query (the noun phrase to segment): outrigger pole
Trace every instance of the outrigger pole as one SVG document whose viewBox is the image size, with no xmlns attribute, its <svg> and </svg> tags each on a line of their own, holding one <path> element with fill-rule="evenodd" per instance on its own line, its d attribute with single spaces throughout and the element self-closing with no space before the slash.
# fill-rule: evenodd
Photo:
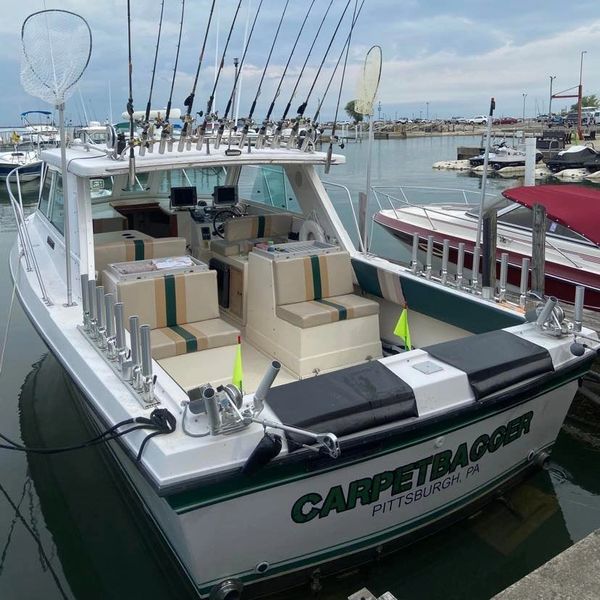
<svg viewBox="0 0 600 600">
<path fill-rule="evenodd" d="M 185 0 L 182 0 L 181 16 L 176 53 L 171 84 L 170 92 L 166 109 L 164 122 L 162 124 L 161 138 L 159 145 L 159 153 L 164 154 L 166 145 L 167 138 L 170 137 L 169 149 L 171 149 L 172 141 L 171 133 L 172 131 L 171 126 L 169 122 L 175 81 L 176 77 L 180 48 L 185 9 Z"/>
<path fill-rule="evenodd" d="M 148 133 L 150 129 L 150 123 L 149 118 L 150 116 L 153 88 L 159 51 L 164 10 L 164 0 L 162 0 L 156 46 L 152 73 L 148 100 L 146 108 L 145 116 L 142 134 L 141 144 L 139 154 L 143 156 L 146 149 L 148 137 Z M 153 150 L 152 142 L 149 146 L 149 153 Z"/>
<path fill-rule="evenodd" d="M 226 53 L 242 2 L 242 0 L 239 0 L 236 9 L 228 34 L 218 69 L 214 81 L 212 90 L 208 100 L 203 122 L 199 128 L 197 141 L 195 149 L 200 150 L 202 147 L 210 114 L 213 106 L 214 98 L 220 75 L 224 66 Z"/>
<path fill-rule="evenodd" d="M 334 0 L 330 0 L 329 4 L 327 8 L 311 44 L 295 84 L 289 99 L 282 116 L 277 125 L 273 139 L 274 144 L 279 144 L 279 139 L 283 125 L 291 106 L 299 84 L 318 37 L 324 24 Z M 314 0 L 309 7 L 297 37 L 293 48 L 280 80 L 268 113 L 258 134 L 257 146 L 262 137 L 267 133 L 267 126 L 275 105 L 275 101 L 278 95 L 289 64 L 305 24 L 315 1 Z"/>
<path fill-rule="evenodd" d="M 207 41 L 216 1 L 217 0 L 213 0 L 211 6 L 204 37 L 199 58 L 196 72 L 191 92 L 184 101 L 184 105 L 188 108 L 183 118 L 184 123 L 179 142 L 178 147 L 179 152 L 183 151 L 185 142 L 189 140 L 189 136 L 193 119 L 191 115 L 198 79 L 204 56 Z"/>
<path fill-rule="evenodd" d="M 347 0 L 346 4 L 333 33 L 324 54 L 318 69 L 305 100 L 298 108 L 296 118 L 289 137 L 287 145 L 288 149 L 292 148 L 298 132 L 300 121 L 303 116 L 315 86 L 320 74 L 334 41 L 351 1 L 352 0 Z"/>
<path fill-rule="evenodd" d="M 241 75 L 247 52 L 263 2 L 263 0 L 260 0 L 258 7 L 256 11 L 250 31 L 247 37 L 242 56 L 239 64 L 239 68 L 236 73 L 233 84 L 231 93 L 229 97 L 223 117 L 220 120 L 220 124 L 215 144 L 215 149 L 218 149 L 220 144 L 221 139 L 224 132 L 225 124 L 229 114 L 229 112 L 233 107 L 233 102 L 236 91 L 238 80 Z"/>
<path fill-rule="evenodd" d="M 244 145 L 252 119 L 253 114 L 258 100 L 270 61 L 286 12 L 289 4 L 289 0 L 286 0 L 269 52 L 261 76 L 257 89 L 256 94 L 253 100 L 248 116 L 245 121 L 239 140 L 239 146 L 241 149 Z"/>
<path fill-rule="evenodd" d="M 129 114 L 130 128 L 129 151 L 129 162 L 128 185 L 128 191 L 135 189 L 136 180 L 135 167 L 134 138 L 135 131 L 133 114 L 134 114 L 133 100 L 132 95 L 132 62 L 131 39 L 131 21 L 130 0 L 127 0 L 127 19 L 128 41 L 128 72 L 129 96 L 127 106 L 127 113 Z"/>
</svg>

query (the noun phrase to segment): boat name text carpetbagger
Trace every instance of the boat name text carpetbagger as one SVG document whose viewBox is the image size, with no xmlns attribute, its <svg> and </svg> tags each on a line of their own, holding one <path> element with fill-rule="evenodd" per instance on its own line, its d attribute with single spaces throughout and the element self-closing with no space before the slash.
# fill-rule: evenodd
<svg viewBox="0 0 600 600">
<path fill-rule="evenodd" d="M 312 492 L 304 495 L 295 502 L 291 511 L 293 521 L 300 524 L 309 522 L 315 518 L 325 518 L 332 512 L 341 513 L 355 508 L 358 503 L 364 506 L 379 502 L 382 493 L 390 490 L 390 499 L 429 482 L 436 482 L 427 494 L 421 494 L 418 499 L 414 493 L 405 495 L 405 504 L 415 501 L 432 493 L 448 487 L 460 481 L 460 471 L 452 476 L 457 469 L 474 465 L 488 452 L 492 453 L 529 433 L 534 412 L 530 411 L 498 427 L 490 434 L 482 434 L 469 446 L 465 441 L 454 450 L 445 450 L 391 470 L 387 470 L 376 474 L 372 477 L 363 478 L 350 482 L 346 492 L 340 484 L 331 488 L 324 497 L 320 493 Z M 393 501 L 389 500 L 373 508 L 373 514 L 386 511 L 386 505 Z"/>
</svg>

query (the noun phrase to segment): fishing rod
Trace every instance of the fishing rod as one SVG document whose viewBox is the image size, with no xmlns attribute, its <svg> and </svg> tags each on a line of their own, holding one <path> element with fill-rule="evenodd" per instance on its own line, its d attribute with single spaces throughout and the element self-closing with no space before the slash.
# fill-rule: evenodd
<svg viewBox="0 0 600 600">
<path fill-rule="evenodd" d="M 347 10 L 350 4 L 351 0 L 347 0 L 345 7 L 338 21 L 322 59 L 316 74 L 314 78 L 305 100 L 297 109 L 297 115 L 287 143 L 287 148 L 290 149 L 293 147 L 299 128 L 300 123 L 305 111 L 322 69 L 345 16 Z"/>
<path fill-rule="evenodd" d="M 165 148 L 167 144 L 167 139 L 169 139 L 169 150 L 171 150 L 173 144 L 172 131 L 172 127 L 169 120 L 170 116 L 174 87 L 176 76 L 180 50 L 185 10 L 185 0 L 182 0 L 181 17 L 173 73 L 168 101 L 164 120 L 162 121 L 157 120 L 157 125 L 162 127 L 161 137 L 159 145 L 159 153 L 162 154 L 165 152 Z"/>
<path fill-rule="evenodd" d="M 326 164 L 324 170 L 327 175 L 330 170 L 333 148 L 333 144 L 336 132 L 338 114 L 346 71 L 349 52 L 353 30 L 356 23 L 358 0 L 355 0 L 353 18 L 346 46 L 344 62 L 338 94 L 334 120 L 329 146 L 327 152 Z"/>
<path fill-rule="evenodd" d="M 127 105 L 127 113 L 129 114 L 130 126 L 129 153 L 128 189 L 128 191 L 134 190 L 136 181 L 135 168 L 134 137 L 134 121 L 133 116 L 134 110 L 132 92 L 132 61 L 131 38 L 131 19 L 130 0 L 127 0 L 127 19 L 128 41 L 128 72 L 129 94 Z"/>
<path fill-rule="evenodd" d="M 218 149 L 224 132 L 225 124 L 232 106 L 239 78 L 241 74 L 245 59 L 254 30 L 264 0 L 261 0 L 256 11 L 250 31 L 246 41 L 241 60 L 240 59 L 239 68 L 235 75 L 231 93 L 229 97 L 224 115 L 220 120 L 220 124 L 215 144 L 215 149 Z"/>
<path fill-rule="evenodd" d="M 280 93 L 281 88 L 289 66 L 306 23 L 316 0 L 312 0 L 296 37 L 291 51 L 289 55 L 281 77 L 267 113 L 260 128 L 256 142 L 256 147 L 261 149 L 263 142 L 272 113 L 274 109 L 275 103 Z M 323 18 L 325 18 L 334 0 L 330 0 L 329 6 Z M 319 32 L 323 23 L 319 27 Z"/>
<path fill-rule="evenodd" d="M 239 141 L 239 148 L 243 147 L 248 133 L 249 127 L 252 122 L 252 117 L 259 97 L 262 89 L 262 87 L 274 48 L 289 4 L 289 0 L 286 0 L 273 40 L 261 76 L 253 102 L 248 116 L 244 123 L 244 126 L 241 133 Z"/>
<path fill-rule="evenodd" d="M 350 46 L 352 32 L 359 17 L 363 7 L 365 0 L 362 0 L 360 5 L 353 16 L 353 20 L 351 26 L 350 31 L 346 39 L 323 94 L 320 100 L 307 132 L 302 146 L 302 150 L 307 150 L 311 142 L 313 142 L 312 137 L 313 132 L 318 128 L 321 109 L 326 98 L 335 76 L 340 63 L 345 53 L 347 54 Z"/>
<path fill-rule="evenodd" d="M 216 90 L 221 73 L 224 67 L 226 53 L 242 2 L 242 0 L 239 0 L 236 9 L 228 34 L 223 51 L 217 73 L 216 74 L 212 90 L 208 100 L 203 122 L 198 130 L 198 137 L 195 149 L 200 150 L 202 147 L 208 123 L 208 118 L 210 117 Z"/>
<path fill-rule="evenodd" d="M 183 151 L 185 142 L 190 143 L 189 136 L 192 120 L 191 114 L 198 80 L 200 71 L 204 56 L 207 41 L 216 1 L 217 0 L 212 0 L 212 2 L 207 24 L 196 71 L 195 77 L 190 94 L 188 96 L 184 101 L 184 106 L 188 107 L 183 119 L 184 123 L 179 142 L 178 147 L 179 152 Z"/>
<path fill-rule="evenodd" d="M 164 10 L 164 0 L 161 3 L 161 8 L 155 53 L 151 80 L 148 99 L 142 133 L 140 150 L 139 152 L 140 156 L 144 156 L 147 145 L 149 153 L 153 151 L 153 144 L 148 145 L 149 132 L 153 137 L 153 128 L 151 128 L 149 118 L 150 116 L 152 96 L 159 50 Z"/>
</svg>

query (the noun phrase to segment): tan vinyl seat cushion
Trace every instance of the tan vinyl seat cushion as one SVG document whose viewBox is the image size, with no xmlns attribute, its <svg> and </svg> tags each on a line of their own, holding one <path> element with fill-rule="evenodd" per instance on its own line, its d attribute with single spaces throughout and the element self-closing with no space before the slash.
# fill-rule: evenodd
<svg viewBox="0 0 600 600">
<path fill-rule="evenodd" d="M 355 294 L 348 294 L 319 300 L 300 302 L 276 307 L 276 316 L 300 328 L 308 328 L 329 323 L 377 314 L 379 309 L 378 303 Z"/>
<path fill-rule="evenodd" d="M 127 230 L 106 233 L 94 234 L 95 269 L 100 274 L 109 264 L 156 258 L 164 258 L 174 256 L 183 256 L 186 252 L 186 239 L 180 237 L 154 238 L 134 230 Z"/>
<path fill-rule="evenodd" d="M 274 262 L 274 271 L 277 305 L 283 305 L 344 295 L 353 293 L 352 269 L 350 257 L 347 252 L 335 252 L 335 253 L 280 260 Z"/>
<path fill-rule="evenodd" d="M 157 360 L 203 350 L 236 344 L 240 334 L 238 330 L 219 318 L 151 330 L 152 357 Z"/>
<path fill-rule="evenodd" d="M 123 302 L 125 319 L 134 314 L 140 316 L 140 324 L 148 324 L 153 329 L 217 318 L 219 318 L 216 271 L 207 271 L 172 275 L 119 282 L 117 287 L 119 301 Z"/>
<path fill-rule="evenodd" d="M 275 236 L 282 236 L 287 239 L 292 227 L 292 215 L 287 213 L 275 214 L 242 217 L 228 220 L 224 225 L 224 239 L 227 241 L 237 241 L 249 239 L 264 238 L 269 238 Z"/>
</svg>

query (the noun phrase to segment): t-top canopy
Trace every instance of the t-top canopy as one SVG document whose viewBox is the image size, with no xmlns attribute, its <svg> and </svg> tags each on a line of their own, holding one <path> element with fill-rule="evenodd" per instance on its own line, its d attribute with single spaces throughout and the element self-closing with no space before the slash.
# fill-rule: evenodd
<svg viewBox="0 0 600 600">
<path fill-rule="evenodd" d="M 502 192 L 503 197 L 532 209 L 535 204 L 542 204 L 546 209 L 548 218 L 582 235 L 595 244 L 600 246 L 600 192 L 586 186 L 576 185 L 542 185 L 508 189 Z"/>
</svg>

